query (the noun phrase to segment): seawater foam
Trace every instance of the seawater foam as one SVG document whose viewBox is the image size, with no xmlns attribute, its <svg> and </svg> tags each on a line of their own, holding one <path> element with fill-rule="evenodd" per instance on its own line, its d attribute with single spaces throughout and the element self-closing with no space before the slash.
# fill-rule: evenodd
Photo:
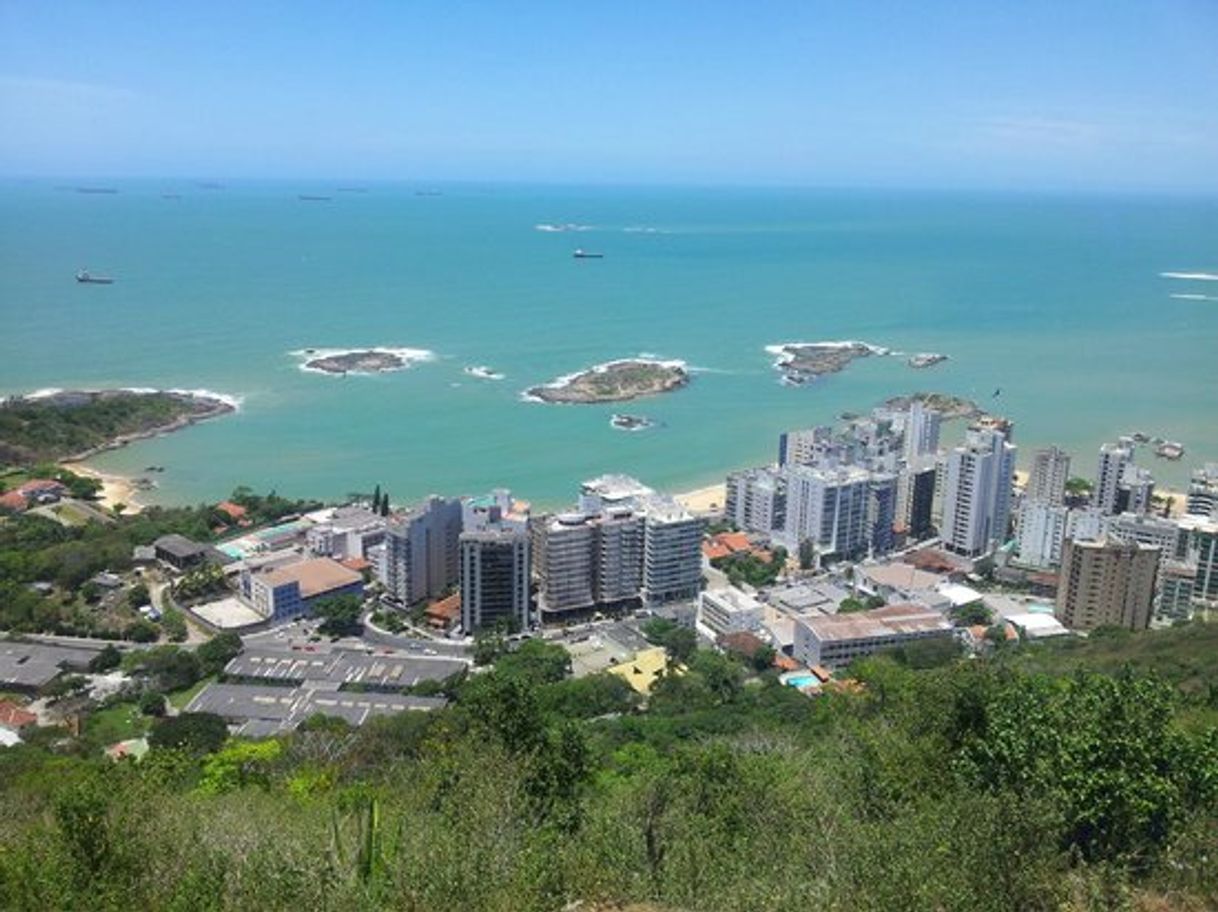
<svg viewBox="0 0 1218 912">
<path fill-rule="evenodd" d="M 1195 293 L 1176 293 L 1170 295 L 1171 298 L 1180 300 L 1203 301 L 1218 301 L 1218 296 Z"/>
<path fill-rule="evenodd" d="M 1202 281 L 1218 281 L 1218 274 L 1203 272 L 1160 272 L 1160 277 L 1172 279 Z"/>
<path fill-rule="evenodd" d="M 335 376 L 343 375 L 310 366 L 309 362 L 319 359 L 346 355 L 361 352 L 393 355 L 403 360 L 401 366 L 376 373 L 410 369 L 417 363 L 435 360 L 437 354 L 431 350 L 403 347 L 372 346 L 368 347 L 334 348 L 312 348 L 290 351 L 288 354 L 300 360 L 299 369 L 306 372 L 317 373 Z M 357 375 L 370 373 L 351 369 L 348 373 Z"/>
</svg>

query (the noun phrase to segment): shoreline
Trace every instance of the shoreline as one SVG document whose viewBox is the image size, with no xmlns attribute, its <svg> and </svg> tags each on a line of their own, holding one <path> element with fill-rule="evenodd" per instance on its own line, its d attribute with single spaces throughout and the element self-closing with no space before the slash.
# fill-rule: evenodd
<svg viewBox="0 0 1218 912">
<path fill-rule="evenodd" d="M 123 504 L 125 508 L 123 515 L 138 514 L 151 504 L 142 503 L 138 498 L 140 490 L 132 477 L 102 472 L 92 467 L 79 463 L 68 463 L 60 462 L 59 466 L 78 475 L 94 479 L 100 482 L 102 486 L 96 504 L 111 510 L 118 504 Z"/>
</svg>

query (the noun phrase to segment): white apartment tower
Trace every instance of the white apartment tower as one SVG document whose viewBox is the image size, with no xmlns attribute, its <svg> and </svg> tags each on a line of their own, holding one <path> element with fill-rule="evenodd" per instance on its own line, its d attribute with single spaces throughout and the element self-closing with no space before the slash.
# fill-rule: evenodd
<svg viewBox="0 0 1218 912">
<path fill-rule="evenodd" d="M 872 474 L 858 466 L 829 469 L 789 466 L 784 471 L 787 489 L 786 519 L 782 536 L 789 550 L 797 551 L 802 542 L 812 541 L 820 555 L 843 559 L 855 559 L 866 555 L 870 542 L 868 522 Z M 895 508 L 895 487 L 893 493 Z"/>
<path fill-rule="evenodd" d="M 443 499 L 435 496 L 389 524 L 385 536 L 384 581 L 389 594 L 402 604 L 410 605 L 439 596 L 455 584 L 459 578 L 458 543 L 462 528 L 462 503 L 455 499 Z"/>
<path fill-rule="evenodd" d="M 1052 506 L 1061 506 L 1064 502 L 1065 486 L 1069 476 L 1070 462 L 1069 454 L 1055 446 L 1037 450 L 1033 454 L 1029 479 L 1025 493 L 1025 500 L 1048 504 Z"/>
<path fill-rule="evenodd" d="M 1016 450 L 998 430 L 969 430 L 964 445 L 954 448 L 948 455 L 943 504 L 942 539 L 947 550 L 970 557 L 975 557 L 989 552 L 1006 540 L 1010 516 L 1010 502 Z"/>
<path fill-rule="evenodd" d="M 1116 444 L 1106 443 L 1100 447 L 1095 483 L 1092 494 L 1092 505 L 1102 513 L 1106 515 L 1116 514 L 1119 489 L 1126 465 L 1132 464 L 1134 454 L 1132 438 L 1122 436 Z"/>
</svg>

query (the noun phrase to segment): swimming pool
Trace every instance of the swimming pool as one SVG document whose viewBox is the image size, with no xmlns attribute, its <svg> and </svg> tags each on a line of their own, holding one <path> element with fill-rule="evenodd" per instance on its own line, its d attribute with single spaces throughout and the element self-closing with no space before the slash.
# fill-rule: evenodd
<svg viewBox="0 0 1218 912">
<path fill-rule="evenodd" d="M 812 685 L 819 685 L 820 681 L 815 675 L 808 674 L 804 675 L 794 675 L 785 679 L 784 683 L 789 686 L 800 688 Z"/>
</svg>

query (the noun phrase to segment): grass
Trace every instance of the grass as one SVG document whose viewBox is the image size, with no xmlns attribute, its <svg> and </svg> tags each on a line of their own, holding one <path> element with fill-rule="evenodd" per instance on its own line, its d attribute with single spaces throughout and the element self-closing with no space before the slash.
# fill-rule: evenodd
<svg viewBox="0 0 1218 912">
<path fill-rule="evenodd" d="M 192 699 L 209 684 L 215 681 L 216 677 L 214 675 L 205 677 L 189 688 L 169 694 L 167 697 L 169 704 L 179 711 L 183 710 Z"/>
<path fill-rule="evenodd" d="M 84 735 L 99 745 L 106 746 L 120 741 L 141 737 L 147 733 L 151 721 L 140 712 L 137 704 L 124 702 L 93 713 L 89 717 L 85 725 Z"/>
</svg>

